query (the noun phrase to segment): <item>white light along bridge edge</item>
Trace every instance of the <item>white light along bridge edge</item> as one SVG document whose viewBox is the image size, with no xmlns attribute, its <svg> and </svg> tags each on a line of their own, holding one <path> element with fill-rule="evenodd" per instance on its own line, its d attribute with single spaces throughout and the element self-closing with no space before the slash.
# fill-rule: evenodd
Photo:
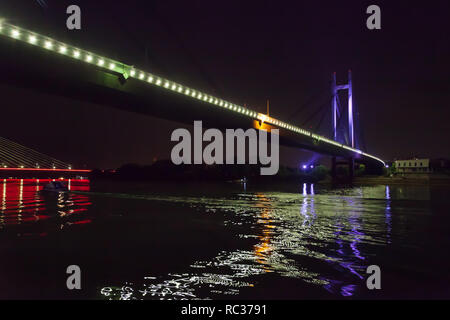
<svg viewBox="0 0 450 320">
<path fill-rule="evenodd" d="M 385 165 L 384 161 L 379 158 L 343 144 L 337 142 L 295 126 L 222 99 L 166 79 L 145 71 L 123 63 L 67 44 L 25 29 L 0 20 L 0 35 L 1 35 L 39 47 L 46 49 L 73 59 L 79 60 L 116 73 L 122 74 L 125 79 L 131 77 L 175 92 L 181 94 L 236 112 L 253 119 L 259 120 L 314 139 L 363 155 L 376 160 Z"/>
</svg>

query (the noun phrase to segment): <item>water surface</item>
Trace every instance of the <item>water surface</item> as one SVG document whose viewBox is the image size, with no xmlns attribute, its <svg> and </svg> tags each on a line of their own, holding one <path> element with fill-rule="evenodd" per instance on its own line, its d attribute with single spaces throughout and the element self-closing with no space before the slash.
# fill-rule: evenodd
<svg viewBox="0 0 450 320">
<path fill-rule="evenodd" d="M 259 186 L 227 183 L 204 184 L 90 182 L 86 180 L 70 180 L 70 193 L 48 194 L 40 191 L 48 181 L 30 180 L 0 180 L 0 298 L 168 299 L 232 299 L 377 298 L 450 298 L 449 282 L 450 258 L 450 217 L 447 209 L 450 202 L 448 187 L 412 186 L 370 186 L 333 189 L 310 184 Z M 66 267 L 72 264 L 79 265 L 82 271 L 82 291 L 66 290 Z M 382 271 L 382 290 L 371 290 L 366 288 L 367 266 L 377 264 Z"/>
</svg>

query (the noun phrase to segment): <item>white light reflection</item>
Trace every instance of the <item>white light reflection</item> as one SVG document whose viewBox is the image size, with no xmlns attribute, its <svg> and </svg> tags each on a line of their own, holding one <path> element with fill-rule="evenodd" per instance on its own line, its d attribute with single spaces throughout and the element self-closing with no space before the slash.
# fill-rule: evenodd
<svg viewBox="0 0 450 320">
<path fill-rule="evenodd" d="M 187 268 L 185 273 L 146 276 L 141 287 L 128 284 L 117 287 L 106 287 L 100 292 L 110 299 L 207 299 L 224 298 L 239 294 L 242 287 L 255 287 L 264 281 L 257 276 L 269 273 L 278 276 L 293 278 L 324 288 L 338 295 L 345 296 L 353 295 L 362 286 L 366 286 L 360 279 L 366 268 L 364 264 L 367 254 L 361 247 L 361 243 L 375 245 L 380 245 L 380 233 L 376 232 L 372 233 L 374 226 L 370 221 L 365 225 L 368 216 L 363 215 L 364 210 L 372 211 L 375 204 L 366 204 L 358 196 L 367 190 L 337 190 L 338 196 L 323 193 L 315 195 L 314 186 L 305 184 L 302 188 L 303 197 L 297 192 L 292 194 L 271 192 L 257 193 L 242 193 L 233 198 L 197 197 L 158 197 L 158 200 L 183 203 L 195 208 L 198 212 L 211 214 L 219 212 L 225 216 L 224 225 L 232 230 L 237 227 L 239 231 L 231 235 L 245 240 L 245 244 L 234 250 L 223 250 L 214 257 L 195 262 Z M 318 262 L 326 267 L 316 272 L 315 264 L 303 263 L 305 259 Z M 253 239 L 255 244 L 247 245 Z"/>
<path fill-rule="evenodd" d="M 387 230 L 386 239 L 388 244 L 392 243 L 391 242 L 392 223 L 391 210 L 391 202 L 390 189 L 388 185 L 386 185 L 386 191 L 385 189 L 386 199 L 385 219 L 385 221 Z"/>
</svg>

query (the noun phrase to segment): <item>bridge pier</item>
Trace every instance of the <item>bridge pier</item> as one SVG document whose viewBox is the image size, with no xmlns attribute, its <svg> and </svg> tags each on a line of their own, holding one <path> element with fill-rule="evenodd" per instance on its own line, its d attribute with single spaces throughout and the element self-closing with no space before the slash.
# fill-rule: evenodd
<svg viewBox="0 0 450 320">
<path fill-rule="evenodd" d="M 354 158 L 352 157 L 350 157 L 348 161 L 349 171 L 349 182 L 351 183 L 353 182 L 354 174 Z"/>
<path fill-rule="evenodd" d="M 355 160 L 352 156 L 346 159 L 341 159 L 339 162 L 336 157 L 332 157 L 331 162 L 331 173 L 330 171 L 332 182 L 333 184 L 348 183 L 352 184 L 354 177 L 354 172 Z M 348 166 L 348 176 L 346 175 L 343 176 L 342 173 L 338 176 L 337 167 L 339 165 Z"/>
<path fill-rule="evenodd" d="M 332 157 L 331 168 L 331 177 L 333 181 L 335 181 L 337 177 L 337 172 L 336 167 L 337 163 L 336 161 L 336 157 Z"/>
</svg>

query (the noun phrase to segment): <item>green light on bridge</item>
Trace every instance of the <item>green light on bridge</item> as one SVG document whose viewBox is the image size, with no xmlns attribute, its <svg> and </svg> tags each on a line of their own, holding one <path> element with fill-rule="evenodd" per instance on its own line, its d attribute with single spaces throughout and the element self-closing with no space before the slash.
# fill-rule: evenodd
<svg viewBox="0 0 450 320">
<path fill-rule="evenodd" d="M 29 38 L 29 43 L 34 44 L 36 44 L 37 40 L 37 39 L 34 35 L 30 35 Z"/>
<path fill-rule="evenodd" d="M 47 40 L 47 42 L 46 40 L 44 46 L 46 49 L 50 49 L 49 50 L 53 48 L 53 44 L 52 42 Z"/>
</svg>

